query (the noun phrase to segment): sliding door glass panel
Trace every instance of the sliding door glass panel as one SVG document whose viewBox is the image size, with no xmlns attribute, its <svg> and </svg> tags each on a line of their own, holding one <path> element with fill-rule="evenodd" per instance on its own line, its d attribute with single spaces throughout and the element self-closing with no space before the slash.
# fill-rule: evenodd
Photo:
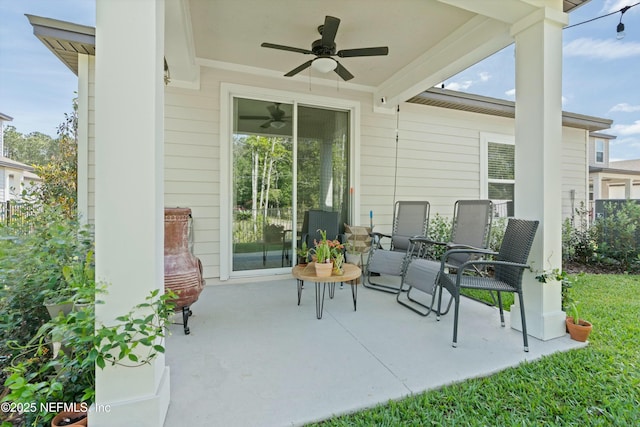
<svg viewBox="0 0 640 427">
<path fill-rule="evenodd" d="M 349 154 L 350 150 L 349 139 L 350 131 L 349 126 L 350 120 L 348 111 L 333 110 L 309 106 L 298 106 L 298 115 L 297 162 L 297 197 L 296 210 L 298 235 L 307 231 L 302 229 L 305 212 L 312 209 L 339 212 L 339 223 L 341 232 L 343 232 L 343 224 L 348 221 L 349 197 Z"/>
<path fill-rule="evenodd" d="M 235 98 L 233 104 L 233 181 L 232 185 L 233 199 L 232 232 L 232 271 L 256 270 L 287 267 L 291 265 L 292 254 L 293 158 L 292 116 L 293 106 L 289 104 L 239 98 Z"/>
</svg>

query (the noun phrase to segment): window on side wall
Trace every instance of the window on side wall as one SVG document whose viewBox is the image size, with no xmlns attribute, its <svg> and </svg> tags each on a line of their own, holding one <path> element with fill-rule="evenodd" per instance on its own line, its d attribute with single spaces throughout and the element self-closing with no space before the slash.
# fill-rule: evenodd
<svg viewBox="0 0 640 427">
<path fill-rule="evenodd" d="M 604 163 L 604 140 L 602 139 L 596 139 L 595 142 L 595 159 L 596 163 Z"/>
<path fill-rule="evenodd" d="M 481 170 L 482 174 L 482 181 L 481 185 L 483 197 L 492 200 L 494 204 L 495 214 L 498 217 L 514 216 L 515 163 L 515 148 L 514 137 L 507 135 L 481 134 L 482 164 Z"/>
</svg>

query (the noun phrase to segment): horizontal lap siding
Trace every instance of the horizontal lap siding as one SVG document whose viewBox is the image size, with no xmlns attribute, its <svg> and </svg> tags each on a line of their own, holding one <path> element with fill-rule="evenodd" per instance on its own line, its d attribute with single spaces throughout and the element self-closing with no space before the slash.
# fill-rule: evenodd
<svg viewBox="0 0 640 427">
<path fill-rule="evenodd" d="M 402 104 L 400 110 L 399 117 L 372 113 L 363 107 L 361 161 L 361 223 L 369 224 L 369 210 L 374 211 L 374 223 L 378 231 L 390 231 L 392 219 L 396 149 L 396 122 L 398 127 L 396 200 L 428 200 L 431 205 L 431 216 L 440 215 L 451 216 L 454 202 L 459 199 L 477 199 L 480 194 L 480 131 L 487 132 L 513 134 L 513 120 L 414 104 Z"/>
<path fill-rule="evenodd" d="M 360 217 L 353 220 L 359 224 L 369 224 L 369 211 L 373 211 L 377 231 L 390 231 L 392 222 L 396 149 L 396 126 L 398 128 L 396 200 L 428 200 L 431 204 L 431 216 L 438 214 L 450 217 L 456 199 L 477 199 L 480 194 L 480 132 L 514 135 L 513 119 L 414 104 L 402 104 L 398 124 L 396 114 L 373 113 L 371 94 L 343 89 L 336 91 L 334 87 L 312 86 L 314 95 L 352 99 L 360 103 L 360 169 L 355 171 L 360 181 Z M 229 183 L 220 183 L 219 95 L 221 82 L 225 82 L 304 93 L 310 90 L 308 84 L 204 68 L 201 74 L 201 88 L 197 90 L 184 89 L 167 86 L 165 90 L 165 206 L 191 207 L 194 219 L 194 251 L 203 262 L 206 278 L 220 277 L 220 187 Z M 584 131 L 565 128 L 563 132 L 563 215 L 570 215 L 569 190 L 576 189 L 576 204 L 586 196 L 586 148 Z M 89 185 L 90 216 L 94 215 L 94 131 L 90 124 Z M 90 84 L 90 117 L 93 124 L 93 74 Z"/>
<path fill-rule="evenodd" d="M 164 180 L 165 206 L 170 207 L 178 206 L 191 208 L 193 219 L 194 253 L 202 260 L 205 278 L 219 277 L 219 239 L 220 235 L 219 194 L 219 99 L 217 90 L 207 90 L 206 85 L 200 90 L 181 89 L 168 86 L 165 92 L 165 134 L 165 157 Z"/>
<path fill-rule="evenodd" d="M 576 208 L 580 208 L 581 204 L 587 204 L 587 178 L 588 171 L 587 164 L 588 146 L 587 148 L 588 132 L 585 130 L 570 128 L 563 128 L 562 163 L 562 210 L 563 218 L 569 218 L 573 215 Z M 572 206 L 570 194 L 571 190 L 575 190 L 575 199 Z"/>
</svg>

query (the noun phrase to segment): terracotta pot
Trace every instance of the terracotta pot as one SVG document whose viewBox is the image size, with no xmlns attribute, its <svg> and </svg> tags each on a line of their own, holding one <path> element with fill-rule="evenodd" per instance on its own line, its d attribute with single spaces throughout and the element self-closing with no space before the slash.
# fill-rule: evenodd
<svg viewBox="0 0 640 427">
<path fill-rule="evenodd" d="M 51 427 L 68 426 L 87 426 L 87 412 L 60 412 L 52 419 L 51 423 Z"/>
<path fill-rule="evenodd" d="M 164 282 L 165 288 L 173 290 L 178 296 L 176 303 L 176 311 L 193 304 L 198 298 L 204 286 L 205 282 L 202 276 L 202 266 L 200 260 L 189 251 L 189 220 L 191 216 L 191 208 L 165 208 L 164 273 L 165 277 Z"/>
<path fill-rule="evenodd" d="M 592 324 L 584 320 L 580 319 L 579 324 L 575 324 L 572 317 L 566 317 L 566 326 L 572 339 L 581 342 L 586 342 L 589 335 L 592 329 Z"/>
<path fill-rule="evenodd" d="M 318 277 L 330 277 L 332 273 L 333 269 L 333 263 L 315 263 L 315 269 L 317 278 Z"/>
</svg>

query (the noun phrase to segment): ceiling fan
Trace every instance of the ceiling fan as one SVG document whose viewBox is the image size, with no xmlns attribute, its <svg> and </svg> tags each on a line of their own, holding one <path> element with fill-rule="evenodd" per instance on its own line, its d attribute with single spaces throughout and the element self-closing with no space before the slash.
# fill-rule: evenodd
<svg viewBox="0 0 640 427">
<path fill-rule="evenodd" d="M 388 47 L 375 47 L 348 49 L 336 51 L 335 39 L 340 22 L 340 19 L 330 16 L 326 16 L 324 23 L 317 28 L 322 38 L 313 42 L 310 50 L 287 46 L 269 43 L 262 43 L 261 46 L 269 48 L 290 51 L 305 54 L 312 54 L 317 57 L 304 63 L 296 68 L 285 74 L 285 76 L 290 77 L 295 75 L 309 67 L 316 69 L 317 71 L 325 73 L 331 71 L 335 71 L 343 80 L 348 81 L 354 77 L 348 70 L 332 57 L 337 56 L 341 58 L 369 56 L 380 56 L 388 54 Z"/>
<path fill-rule="evenodd" d="M 262 128 L 267 128 L 272 127 L 276 129 L 280 129 L 286 125 L 286 122 L 290 122 L 291 116 L 287 116 L 285 111 L 280 108 L 281 103 L 275 103 L 266 107 L 269 112 L 269 116 L 241 116 L 238 118 L 245 120 L 268 120 L 259 126 Z"/>
</svg>

